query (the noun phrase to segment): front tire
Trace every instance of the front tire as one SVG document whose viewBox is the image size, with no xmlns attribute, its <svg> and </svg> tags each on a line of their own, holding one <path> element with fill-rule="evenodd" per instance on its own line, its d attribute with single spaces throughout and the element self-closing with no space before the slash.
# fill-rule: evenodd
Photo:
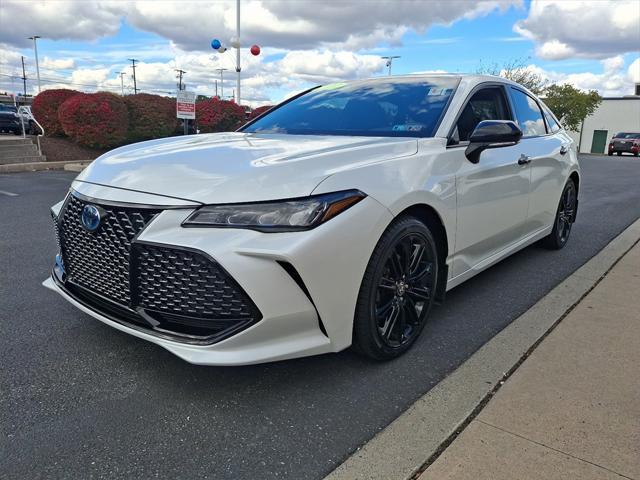
<svg viewBox="0 0 640 480">
<path fill-rule="evenodd" d="M 356 351 L 376 360 L 388 360 L 399 356 L 408 350 L 421 333 L 434 301 L 438 276 L 438 260 L 437 247 L 433 236 L 428 227 L 417 218 L 406 216 L 395 220 L 387 229 L 378 242 L 367 266 L 361 286 L 355 313 L 353 346 Z"/>
<path fill-rule="evenodd" d="M 556 250 L 562 249 L 568 241 L 572 226 L 575 219 L 577 204 L 577 189 L 573 180 L 569 178 L 563 190 L 557 211 L 552 232 L 542 240 L 542 245 L 549 249 Z"/>
</svg>

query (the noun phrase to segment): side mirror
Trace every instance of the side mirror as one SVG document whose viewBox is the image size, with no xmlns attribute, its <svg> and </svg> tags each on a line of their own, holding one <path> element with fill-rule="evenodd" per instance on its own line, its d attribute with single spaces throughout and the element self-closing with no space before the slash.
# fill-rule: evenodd
<svg viewBox="0 0 640 480">
<path fill-rule="evenodd" d="M 465 151 L 465 155 L 470 162 L 474 163 L 478 163 L 481 152 L 486 149 L 510 146 L 517 144 L 523 135 L 522 131 L 515 122 L 502 120 L 486 120 L 480 122 L 476 127 L 472 133 L 469 140 L 470 142 Z"/>
</svg>

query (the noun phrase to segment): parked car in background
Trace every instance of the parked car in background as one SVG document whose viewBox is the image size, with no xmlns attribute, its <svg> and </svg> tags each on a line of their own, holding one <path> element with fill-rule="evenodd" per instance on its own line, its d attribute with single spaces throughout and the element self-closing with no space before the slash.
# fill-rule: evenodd
<svg viewBox="0 0 640 480">
<path fill-rule="evenodd" d="M 615 135 L 611 140 L 608 147 L 608 155 L 611 156 L 615 153 L 620 156 L 623 153 L 630 153 L 638 157 L 640 150 L 640 133 L 636 132 L 622 132 Z"/>
<path fill-rule="evenodd" d="M 19 114 L 18 116 L 16 107 L 12 106 L 13 105 L 0 104 L 0 131 L 13 133 L 16 135 L 22 135 L 22 127 Z"/>
<path fill-rule="evenodd" d="M 391 359 L 407 351 L 423 331 L 434 303 L 444 301 L 445 292 L 513 253 L 539 240 L 550 250 L 565 247 L 577 214 L 580 170 L 572 140 L 548 108 L 526 88 L 503 78 L 471 75 L 418 75 L 343 82 L 317 87 L 287 100 L 235 132 L 169 138 L 122 146 L 98 158 L 77 177 L 65 199 L 50 210 L 60 245 L 50 277 L 43 283 L 77 307 L 110 326 L 155 343 L 190 362 L 211 365 L 242 365 L 340 351 L 350 346 L 373 359 Z"/>
</svg>

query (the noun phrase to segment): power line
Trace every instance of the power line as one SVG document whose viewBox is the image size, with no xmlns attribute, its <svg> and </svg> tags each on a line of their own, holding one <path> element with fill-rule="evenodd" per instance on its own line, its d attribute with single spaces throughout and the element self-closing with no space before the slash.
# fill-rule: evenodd
<svg viewBox="0 0 640 480">
<path fill-rule="evenodd" d="M 127 59 L 132 62 L 133 75 L 134 87 L 134 94 L 137 94 L 138 92 L 136 80 L 136 59 Z"/>
</svg>

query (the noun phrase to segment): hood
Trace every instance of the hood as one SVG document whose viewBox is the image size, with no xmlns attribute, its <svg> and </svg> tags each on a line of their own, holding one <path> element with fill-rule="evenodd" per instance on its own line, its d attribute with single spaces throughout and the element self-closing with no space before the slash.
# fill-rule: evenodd
<svg viewBox="0 0 640 480">
<path fill-rule="evenodd" d="M 203 203 L 231 203 L 299 197 L 309 195 L 322 180 L 337 172 L 388 159 L 411 155 L 417 153 L 417 139 L 398 138 L 264 134 L 234 132 L 176 137 L 133 144 L 113 150 L 98 158 L 78 176 L 77 180 L 96 184 L 185 199 Z"/>
</svg>

